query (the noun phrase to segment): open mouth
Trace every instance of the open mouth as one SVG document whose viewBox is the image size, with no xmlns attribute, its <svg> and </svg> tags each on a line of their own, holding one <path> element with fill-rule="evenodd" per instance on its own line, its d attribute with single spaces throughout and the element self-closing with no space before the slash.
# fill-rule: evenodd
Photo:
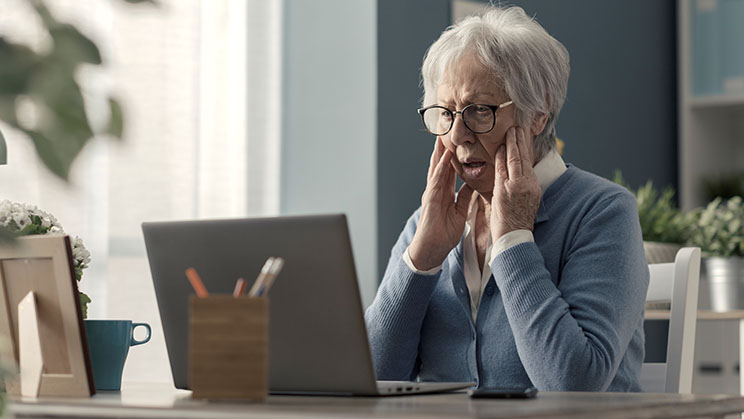
<svg viewBox="0 0 744 419">
<path fill-rule="evenodd" d="M 484 161 L 474 160 L 465 160 L 461 162 L 463 173 L 466 177 L 472 178 L 476 178 L 484 174 L 486 169 L 486 164 Z"/>
</svg>

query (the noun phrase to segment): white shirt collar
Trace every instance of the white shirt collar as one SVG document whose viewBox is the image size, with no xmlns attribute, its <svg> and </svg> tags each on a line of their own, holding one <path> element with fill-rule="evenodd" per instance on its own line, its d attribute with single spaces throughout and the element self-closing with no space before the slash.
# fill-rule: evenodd
<svg viewBox="0 0 744 419">
<path fill-rule="evenodd" d="M 555 180 L 557 180 L 567 169 L 564 161 L 560 155 L 556 150 L 552 150 L 541 160 L 533 167 L 540 187 L 543 192 L 549 188 Z"/>
<path fill-rule="evenodd" d="M 543 193 L 567 170 L 564 160 L 556 150 L 552 150 L 532 168 L 535 172 L 540 188 Z M 470 229 L 475 227 L 477 208 L 477 201 L 480 196 L 478 192 L 474 192 L 469 203 L 468 216 L 464 234 L 467 235 Z"/>
</svg>

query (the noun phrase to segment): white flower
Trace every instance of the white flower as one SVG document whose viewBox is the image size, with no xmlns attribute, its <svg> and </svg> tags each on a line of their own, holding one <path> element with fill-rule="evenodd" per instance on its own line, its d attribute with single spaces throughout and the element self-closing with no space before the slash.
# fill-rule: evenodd
<svg viewBox="0 0 744 419">
<path fill-rule="evenodd" d="M 31 223 L 30 217 L 28 213 L 22 209 L 18 211 L 13 213 L 12 216 L 13 220 L 19 229 L 23 229 L 27 225 Z"/>
<path fill-rule="evenodd" d="M 83 268 L 86 268 L 90 262 L 90 253 L 85 247 L 83 243 L 82 239 L 76 236 L 72 241 L 72 251 L 75 262 Z"/>
<path fill-rule="evenodd" d="M 65 231 L 54 216 L 40 209 L 35 205 L 20 203 L 15 203 L 8 200 L 2 200 L 0 203 L 0 226 L 8 228 L 12 231 L 20 231 L 29 225 L 36 223 L 37 227 L 33 232 L 49 234 L 64 235 Z M 73 257 L 76 267 L 83 269 L 87 268 L 90 262 L 90 253 L 85 247 L 81 238 L 76 237 L 71 240 Z M 38 217 L 38 222 L 35 222 L 32 217 Z"/>
</svg>

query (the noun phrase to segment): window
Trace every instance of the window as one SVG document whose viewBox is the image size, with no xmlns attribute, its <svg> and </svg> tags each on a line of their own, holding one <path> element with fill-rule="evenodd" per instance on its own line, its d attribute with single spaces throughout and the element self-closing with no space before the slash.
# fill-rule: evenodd
<svg viewBox="0 0 744 419">
<path fill-rule="evenodd" d="M 88 144 L 74 165 L 69 186 L 54 178 L 39 161 L 29 141 L 2 125 L 8 144 L 8 166 L 0 166 L 0 198 L 31 203 L 55 215 L 68 233 L 82 237 L 92 256 L 91 266 L 84 272 L 81 288 L 90 295 L 89 318 L 119 318 L 149 322 L 153 327 L 153 341 L 131 352 L 123 380 L 171 382 L 171 377 L 140 226 L 143 221 L 264 215 L 276 215 L 279 211 L 279 187 L 281 42 L 280 37 L 281 2 L 250 2 L 223 0 L 160 0 L 160 6 L 128 4 L 124 1 L 76 0 L 47 0 L 48 5 L 59 19 L 71 22 L 97 43 L 106 63 L 104 69 L 86 68 L 79 72 L 79 79 L 86 87 L 86 102 L 92 121 L 97 115 L 96 92 L 113 92 L 122 103 L 126 116 L 125 137 L 121 142 L 98 139 Z M 0 0 L 0 32 L 41 49 L 44 38 L 26 0 Z"/>
</svg>

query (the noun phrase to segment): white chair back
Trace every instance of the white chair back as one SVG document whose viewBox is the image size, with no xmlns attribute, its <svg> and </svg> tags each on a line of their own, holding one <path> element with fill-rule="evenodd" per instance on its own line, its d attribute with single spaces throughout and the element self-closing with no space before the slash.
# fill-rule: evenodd
<svg viewBox="0 0 744 419">
<path fill-rule="evenodd" d="M 700 249 L 696 247 L 687 247 L 679 250 L 673 263 L 649 264 L 650 279 L 646 302 L 671 301 L 671 306 L 667 346 L 666 363 L 644 363 L 641 372 L 641 386 L 646 392 L 691 393 L 693 370 L 699 277 L 700 273 Z"/>
</svg>

